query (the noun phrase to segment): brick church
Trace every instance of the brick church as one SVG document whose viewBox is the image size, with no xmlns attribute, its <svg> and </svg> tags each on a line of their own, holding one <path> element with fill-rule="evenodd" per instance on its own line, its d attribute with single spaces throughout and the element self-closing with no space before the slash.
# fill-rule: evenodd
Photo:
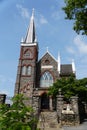
<svg viewBox="0 0 87 130">
<path fill-rule="evenodd" d="M 43 110 L 41 109 L 53 110 L 53 101 L 52 97 L 47 95 L 48 91 L 48 88 L 58 79 L 62 77 L 67 77 L 74 73 L 75 76 L 75 65 L 73 60 L 71 64 L 61 64 L 60 58 L 60 54 L 58 57 L 58 59 L 55 59 L 53 55 L 47 50 L 40 60 L 38 60 L 38 55 L 39 49 L 37 40 L 36 35 L 35 25 L 34 18 L 34 12 L 33 10 L 32 15 L 30 20 L 30 24 L 25 38 L 21 40 L 21 45 L 19 61 L 18 67 L 16 80 L 15 87 L 15 95 L 18 94 L 22 93 L 23 94 L 30 99 L 27 102 L 26 100 L 26 104 L 32 105 L 37 112 Z"/>
</svg>

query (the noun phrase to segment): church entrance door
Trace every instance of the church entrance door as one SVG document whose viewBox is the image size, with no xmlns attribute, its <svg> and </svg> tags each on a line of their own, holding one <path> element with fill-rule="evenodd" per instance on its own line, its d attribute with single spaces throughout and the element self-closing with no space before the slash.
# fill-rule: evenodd
<svg viewBox="0 0 87 130">
<path fill-rule="evenodd" d="M 49 109 L 49 96 L 45 93 L 43 93 L 41 97 L 41 109 Z"/>
</svg>

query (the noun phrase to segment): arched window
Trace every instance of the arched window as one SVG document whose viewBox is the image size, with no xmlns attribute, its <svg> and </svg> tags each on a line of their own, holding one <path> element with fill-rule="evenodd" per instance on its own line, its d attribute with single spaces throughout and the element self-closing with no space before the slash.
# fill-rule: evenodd
<svg viewBox="0 0 87 130">
<path fill-rule="evenodd" d="M 50 72 L 46 71 L 41 77 L 40 82 L 40 87 L 50 87 L 53 83 L 53 78 Z"/>
<path fill-rule="evenodd" d="M 23 66 L 22 69 L 22 75 L 26 75 L 26 66 Z"/>
<path fill-rule="evenodd" d="M 31 51 L 27 49 L 28 50 L 25 50 L 24 54 L 24 58 L 32 58 L 33 56 Z"/>
<path fill-rule="evenodd" d="M 28 66 L 27 69 L 27 75 L 31 75 L 31 66 Z"/>
</svg>

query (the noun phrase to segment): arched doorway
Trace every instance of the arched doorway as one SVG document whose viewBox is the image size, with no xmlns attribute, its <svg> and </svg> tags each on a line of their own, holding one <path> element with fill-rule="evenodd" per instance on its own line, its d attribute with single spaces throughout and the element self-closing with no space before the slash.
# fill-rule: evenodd
<svg viewBox="0 0 87 130">
<path fill-rule="evenodd" d="M 41 96 L 41 109 L 49 109 L 49 95 L 48 97 L 47 93 L 43 93 Z"/>
</svg>

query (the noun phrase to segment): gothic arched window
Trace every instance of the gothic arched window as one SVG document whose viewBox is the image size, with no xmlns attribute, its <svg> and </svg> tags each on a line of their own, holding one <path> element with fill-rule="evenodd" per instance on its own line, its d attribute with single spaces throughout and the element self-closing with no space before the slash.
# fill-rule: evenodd
<svg viewBox="0 0 87 130">
<path fill-rule="evenodd" d="M 28 50 L 25 50 L 24 54 L 24 58 L 33 58 L 32 52 L 31 51 L 27 49 Z"/>
<path fill-rule="evenodd" d="M 22 75 L 26 75 L 26 66 L 23 66 L 22 69 Z"/>
<path fill-rule="evenodd" d="M 27 75 L 31 75 L 31 66 L 28 66 L 27 69 Z"/>
<path fill-rule="evenodd" d="M 40 83 L 40 87 L 48 87 L 52 85 L 53 83 L 53 77 L 49 71 L 47 71 L 41 76 Z"/>
</svg>

